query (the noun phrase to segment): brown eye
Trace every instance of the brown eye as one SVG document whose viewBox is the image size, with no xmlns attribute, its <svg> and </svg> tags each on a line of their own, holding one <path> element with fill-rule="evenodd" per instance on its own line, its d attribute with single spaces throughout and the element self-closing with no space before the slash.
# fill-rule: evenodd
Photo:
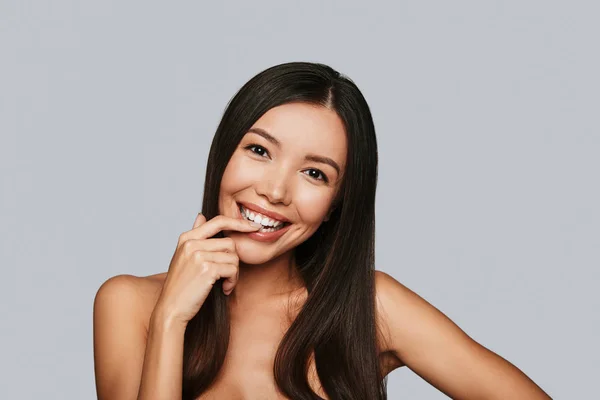
<svg viewBox="0 0 600 400">
<path fill-rule="evenodd" d="M 325 182 L 325 183 L 329 182 L 329 181 L 326 175 L 321 171 L 317 169 L 310 169 L 306 171 L 312 172 L 310 171 L 314 172 L 311 174 L 309 173 L 308 175 L 317 180 L 321 180 Z"/>
<path fill-rule="evenodd" d="M 263 147 L 259 145 L 255 144 L 251 144 L 247 146 L 244 149 L 250 150 L 251 152 L 256 154 L 260 156 L 264 156 L 265 153 L 268 154 L 267 150 Z"/>
</svg>

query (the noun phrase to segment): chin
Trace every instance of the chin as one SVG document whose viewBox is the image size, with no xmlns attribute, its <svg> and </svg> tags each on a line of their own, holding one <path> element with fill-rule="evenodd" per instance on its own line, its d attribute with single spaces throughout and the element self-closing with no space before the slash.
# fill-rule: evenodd
<svg viewBox="0 0 600 400">
<path fill-rule="evenodd" d="M 236 246 L 236 250 L 240 263 L 250 264 L 254 265 L 267 263 L 280 255 L 280 252 L 275 253 L 276 249 L 269 249 L 269 246 L 266 246 L 254 241 L 235 238 Z"/>
<path fill-rule="evenodd" d="M 250 253 L 248 254 L 242 254 L 238 253 L 240 263 L 242 263 L 248 265 L 256 265 L 263 264 L 269 261 L 270 261 L 271 258 L 258 256 L 255 254 Z"/>
<path fill-rule="evenodd" d="M 271 257 L 268 255 L 262 254 L 255 250 L 251 250 L 245 251 L 242 249 L 238 251 L 238 255 L 240 263 L 248 264 L 249 265 L 253 265 L 264 264 L 272 260 L 275 257 Z"/>
</svg>

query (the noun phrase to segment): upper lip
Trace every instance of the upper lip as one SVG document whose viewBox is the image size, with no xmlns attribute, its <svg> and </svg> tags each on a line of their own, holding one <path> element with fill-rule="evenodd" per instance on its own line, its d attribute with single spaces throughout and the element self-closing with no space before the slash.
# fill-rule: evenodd
<svg viewBox="0 0 600 400">
<path fill-rule="evenodd" d="M 238 201 L 238 204 L 242 205 L 246 209 L 259 213 L 271 218 L 277 220 L 284 222 L 291 222 L 287 218 L 280 214 L 273 211 L 268 210 L 256 204 L 248 202 L 242 201 Z"/>
</svg>

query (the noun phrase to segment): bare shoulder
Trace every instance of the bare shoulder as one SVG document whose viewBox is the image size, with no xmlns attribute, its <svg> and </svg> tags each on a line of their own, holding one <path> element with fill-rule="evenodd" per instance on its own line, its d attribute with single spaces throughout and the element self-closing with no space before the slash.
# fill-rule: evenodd
<svg viewBox="0 0 600 400">
<path fill-rule="evenodd" d="M 144 355 L 150 317 L 160 294 L 165 273 L 141 277 L 124 274 L 108 278 L 99 288 L 95 296 L 93 310 L 94 364 L 98 398 L 136 398 Z"/>
<path fill-rule="evenodd" d="M 381 352 L 386 355 L 388 359 L 392 360 L 395 368 L 403 366 L 411 367 L 412 356 L 418 356 L 419 349 L 428 333 L 437 330 L 453 336 L 461 335 L 466 336 L 462 330 L 455 325 L 448 317 L 422 297 L 390 275 L 382 271 L 375 270 L 376 312 L 381 343 Z M 451 329 L 440 329 L 443 327 Z"/>
<path fill-rule="evenodd" d="M 393 320 L 397 314 L 398 309 L 407 305 L 411 296 L 417 296 L 417 295 L 390 275 L 380 270 L 375 270 L 376 311 L 377 319 L 383 330 L 389 333 L 390 323 L 393 324 Z"/>
<path fill-rule="evenodd" d="M 388 327 L 395 325 L 401 321 L 403 325 L 409 322 L 415 322 L 414 318 L 420 315 L 421 312 L 433 312 L 438 316 L 439 311 L 422 297 L 390 275 L 382 271 L 376 270 L 375 277 L 377 313 L 381 320 Z"/>
<path fill-rule="evenodd" d="M 423 298 L 386 273 L 377 270 L 375 275 L 377 314 L 385 342 L 385 350 L 391 357 L 407 367 L 451 398 L 503 398 L 551 399 L 548 395 L 519 369 L 502 357 L 475 341 L 447 316 Z"/>
<path fill-rule="evenodd" d="M 390 295 L 396 295 L 400 292 L 406 295 L 417 295 L 407 287 L 401 283 L 396 279 L 390 275 L 380 270 L 375 270 L 375 277 L 376 291 L 378 299 L 385 301 L 388 300 Z"/>
<path fill-rule="evenodd" d="M 399 356 L 406 355 L 412 349 L 406 348 L 423 334 L 442 327 L 450 329 L 444 332 L 453 335 L 465 335 L 448 317 L 422 297 L 390 275 L 382 271 L 376 271 L 375 276 L 377 315 L 385 333 L 387 348 Z"/>
<path fill-rule="evenodd" d="M 395 298 L 399 291 L 409 290 L 405 286 L 383 271 L 375 270 L 376 315 L 377 321 L 379 347 L 383 365 L 384 376 L 396 369 L 406 365 L 398 356 L 394 349 L 392 333 L 390 326 L 391 318 L 394 318 L 394 308 L 401 306 Z"/>
<path fill-rule="evenodd" d="M 122 274 L 114 276 L 108 279 L 101 285 L 96 294 L 94 302 L 94 307 L 95 311 L 101 311 L 97 308 L 122 310 L 126 304 L 132 317 L 139 317 L 139 322 L 147 326 L 148 321 L 160 294 L 166 273 L 160 273 L 147 276 L 138 276 L 127 274 Z"/>
</svg>

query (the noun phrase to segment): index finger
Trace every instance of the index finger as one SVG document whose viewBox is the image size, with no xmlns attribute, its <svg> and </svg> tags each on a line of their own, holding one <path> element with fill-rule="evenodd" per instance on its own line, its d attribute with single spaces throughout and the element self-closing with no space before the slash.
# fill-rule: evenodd
<svg viewBox="0 0 600 400">
<path fill-rule="evenodd" d="M 202 213 L 198 213 L 194 222 L 192 230 L 198 227 L 206 222 L 206 218 Z"/>
<path fill-rule="evenodd" d="M 224 230 L 231 230 L 245 232 L 251 232 L 260 229 L 263 225 L 243 219 L 230 217 L 222 215 L 217 215 L 217 216 L 197 227 L 189 232 L 189 239 L 206 239 L 211 237 Z"/>
</svg>

